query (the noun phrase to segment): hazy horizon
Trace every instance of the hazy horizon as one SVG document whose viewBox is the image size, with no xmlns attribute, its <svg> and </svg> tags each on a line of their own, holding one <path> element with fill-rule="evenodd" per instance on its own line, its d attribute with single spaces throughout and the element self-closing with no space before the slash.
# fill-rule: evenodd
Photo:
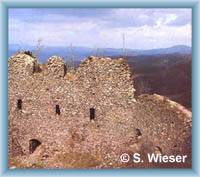
<svg viewBox="0 0 200 177">
<path fill-rule="evenodd" d="M 147 49 L 131 48 L 124 48 L 127 50 L 148 50 L 161 49 L 165 49 L 170 48 L 177 47 L 179 46 L 192 48 L 192 46 L 181 44 L 177 45 L 173 45 L 168 47 L 151 48 Z M 67 45 L 69 46 L 42 46 L 41 49 L 44 48 L 71 48 L 69 47 L 76 48 L 83 48 L 94 49 L 94 47 L 86 46 L 78 46 L 72 45 L 74 46 Z M 100 48 L 95 48 L 98 49 L 112 49 L 116 50 L 114 49 L 118 50 L 123 49 L 123 47 L 119 48 L 115 48 L 109 47 L 106 48 L 104 47 Z M 34 48 L 38 46 L 36 45 L 26 45 L 28 50 L 29 47 L 33 47 Z M 8 45 L 12 45 L 19 46 L 20 48 L 20 44 L 10 44 Z M 22 48 L 24 47 L 23 45 Z M 24 50 L 26 49 L 25 47 Z"/>
</svg>

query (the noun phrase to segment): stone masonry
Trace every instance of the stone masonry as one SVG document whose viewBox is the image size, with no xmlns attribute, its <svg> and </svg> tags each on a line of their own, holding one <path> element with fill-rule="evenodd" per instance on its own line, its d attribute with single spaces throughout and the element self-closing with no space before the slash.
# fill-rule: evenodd
<svg viewBox="0 0 200 177">
<path fill-rule="evenodd" d="M 134 96 L 134 87 L 133 78 L 128 66 L 123 59 L 115 59 L 95 57 L 89 57 L 81 62 L 80 66 L 74 71 L 67 71 L 66 66 L 62 58 L 56 56 L 50 57 L 46 64 L 39 64 L 36 58 L 29 53 L 21 52 L 9 58 L 8 64 L 9 72 L 9 142 L 9 163 L 11 167 L 16 160 L 20 164 L 19 168 L 123 168 L 154 167 L 191 167 L 191 126 L 192 117 L 191 112 L 179 104 L 159 95 L 142 95 L 136 100 Z M 188 155 L 186 163 L 182 164 L 170 164 L 166 163 L 152 164 L 146 162 L 142 164 L 124 163 L 120 162 L 119 158 L 121 154 L 125 152 L 131 154 L 138 152 L 145 160 L 145 153 L 157 153 L 171 155 Z M 73 163 L 68 159 L 75 159 Z"/>
</svg>

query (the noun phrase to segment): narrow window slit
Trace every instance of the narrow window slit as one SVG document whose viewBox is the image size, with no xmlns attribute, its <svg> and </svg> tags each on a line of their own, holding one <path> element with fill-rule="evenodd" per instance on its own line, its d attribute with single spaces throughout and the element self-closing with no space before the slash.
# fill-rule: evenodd
<svg viewBox="0 0 200 177">
<path fill-rule="evenodd" d="M 94 108 L 90 108 L 90 120 L 94 120 L 95 118 L 95 109 Z"/>
<path fill-rule="evenodd" d="M 59 105 L 56 105 L 56 114 L 60 115 L 61 111 L 60 113 L 60 109 Z"/>
<path fill-rule="evenodd" d="M 22 101 L 23 100 L 19 99 L 17 101 L 17 106 L 18 110 L 22 110 Z"/>
</svg>

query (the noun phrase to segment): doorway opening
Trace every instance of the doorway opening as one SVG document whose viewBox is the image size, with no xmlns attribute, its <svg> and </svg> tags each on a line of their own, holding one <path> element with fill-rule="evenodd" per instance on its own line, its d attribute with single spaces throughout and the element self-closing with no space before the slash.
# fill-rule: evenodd
<svg viewBox="0 0 200 177">
<path fill-rule="evenodd" d="M 29 142 L 29 153 L 31 154 L 35 151 L 37 147 L 41 145 L 41 142 L 39 140 L 35 139 L 31 139 Z"/>
</svg>

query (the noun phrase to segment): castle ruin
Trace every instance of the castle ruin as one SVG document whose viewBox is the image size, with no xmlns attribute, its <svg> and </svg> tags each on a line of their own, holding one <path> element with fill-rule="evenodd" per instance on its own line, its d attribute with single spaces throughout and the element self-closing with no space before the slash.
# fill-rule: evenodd
<svg viewBox="0 0 200 177">
<path fill-rule="evenodd" d="M 62 58 L 56 56 L 50 57 L 45 64 L 40 64 L 35 57 L 30 54 L 25 52 L 21 52 L 9 58 L 8 64 L 9 74 L 8 78 L 9 86 L 8 90 L 9 94 L 9 163 L 11 167 L 14 163 L 14 158 L 22 168 L 32 168 L 36 167 L 49 168 L 113 168 L 162 167 L 191 167 L 191 127 L 192 117 L 191 112 L 179 104 L 159 95 L 141 95 L 136 99 L 134 95 L 135 90 L 134 88 L 133 77 L 126 62 L 122 59 L 115 59 L 95 57 L 89 57 L 81 62 L 80 66 L 74 71 L 68 71 Z M 121 162 L 119 158 L 122 153 L 128 153 L 132 154 L 138 151 L 145 160 L 145 153 L 157 153 L 171 155 L 188 155 L 186 163 L 182 164 L 149 164 L 151 163 L 135 164 L 131 163 L 125 164 Z M 69 159 L 75 159 L 76 162 L 72 163 Z"/>
</svg>

